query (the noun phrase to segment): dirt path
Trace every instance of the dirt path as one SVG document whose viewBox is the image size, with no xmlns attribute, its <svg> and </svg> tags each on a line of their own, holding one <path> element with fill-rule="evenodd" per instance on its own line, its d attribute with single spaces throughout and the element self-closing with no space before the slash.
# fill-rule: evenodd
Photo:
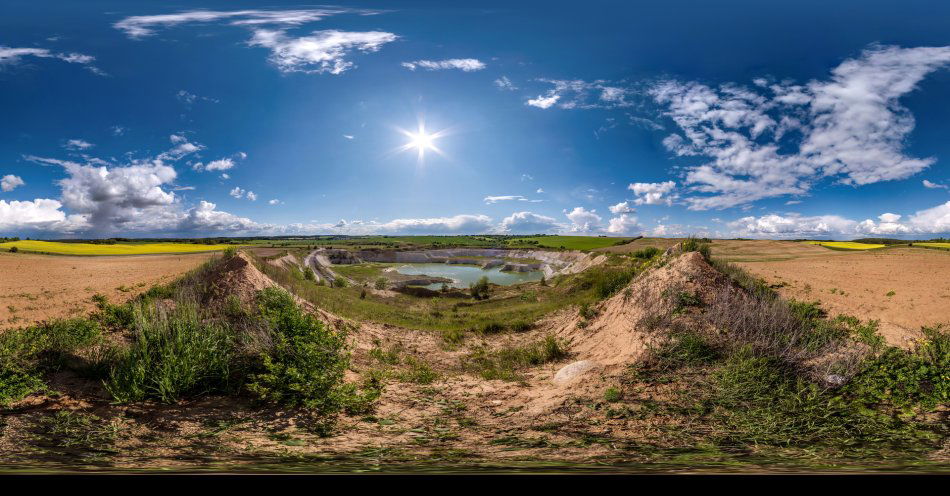
<svg viewBox="0 0 950 496">
<path fill-rule="evenodd" d="M 47 319 L 83 315 L 94 307 L 89 299 L 96 293 L 105 294 L 112 302 L 122 302 L 141 292 L 154 284 L 168 282 L 209 259 L 214 254 L 208 253 L 171 255 L 115 256 L 87 257 L 0 253 L 0 328 L 16 327 Z"/>
</svg>

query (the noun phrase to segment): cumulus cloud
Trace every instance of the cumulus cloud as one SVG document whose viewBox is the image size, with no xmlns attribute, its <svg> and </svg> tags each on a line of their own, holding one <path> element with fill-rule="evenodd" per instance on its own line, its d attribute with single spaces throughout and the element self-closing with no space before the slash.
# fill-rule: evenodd
<svg viewBox="0 0 950 496">
<path fill-rule="evenodd" d="M 623 213 L 616 217 L 610 219 L 607 228 L 607 232 L 613 234 L 629 234 L 639 232 L 640 228 L 637 217 L 627 213 Z"/>
<path fill-rule="evenodd" d="M 628 189 L 633 192 L 636 197 L 634 201 L 635 205 L 651 205 L 662 204 L 671 205 L 673 200 L 678 197 L 673 193 L 676 186 L 675 181 L 668 181 L 657 183 L 632 183 L 628 185 Z"/>
<path fill-rule="evenodd" d="M 79 216 L 67 216 L 62 209 L 62 204 L 58 201 L 50 199 L 36 199 L 32 201 L 10 201 L 0 200 L 0 232 L 17 232 L 21 231 L 58 232 L 68 233 L 88 227 L 85 220 Z"/>
<path fill-rule="evenodd" d="M 209 162 L 207 165 L 200 162 L 194 164 L 192 168 L 197 171 L 222 171 L 231 169 L 235 166 L 235 162 L 230 158 L 224 158 Z"/>
<path fill-rule="evenodd" d="M 455 69 L 467 72 L 479 71 L 485 68 L 486 64 L 477 59 L 471 58 L 463 59 L 450 59 L 434 61 L 435 60 L 418 60 L 410 62 L 404 62 L 400 65 L 414 72 L 418 68 L 430 71 Z"/>
<path fill-rule="evenodd" d="M 22 186 L 26 183 L 18 176 L 10 174 L 11 175 L 6 175 L 0 178 L 0 189 L 4 192 L 9 192 L 20 186 Z"/>
<path fill-rule="evenodd" d="M 311 35 L 297 38 L 289 37 L 281 30 L 270 30 L 262 29 L 256 31 L 248 44 L 252 46 L 261 46 L 271 49 L 270 61 L 282 72 L 327 73 L 338 75 L 356 66 L 346 58 L 355 51 L 366 53 L 376 52 L 386 44 L 394 41 L 399 37 L 392 33 L 379 31 L 353 32 L 334 30 L 315 31 Z"/>
<path fill-rule="evenodd" d="M 763 78 L 755 80 L 753 89 L 734 84 L 724 84 L 717 88 L 694 82 L 664 81 L 652 87 L 648 92 L 682 131 L 665 138 L 664 145 L 677 156 L 706 156 L 712 161 L 688 167 L 685 182 L 694 194 L 686 199 L 692 209 L 726 208 L 776 196 L 806 194 L 819 179 L 832 178 L 843 184 L 860 185 L 906 178 L 929 167 L 936 159 L 910 157 L 903 153 L 904 140 L 914 127 L 914 117 L 899 102 L 900 98 L 913 90 L 926 75 L 950 64 L 950 46 L 909 48 L 872 46 L 856 58 L 845 61 L 832 70 L 830 79 L 798 84 L 790 82 L 770 83 Z"/>
<path fill-rule="evenodd" d="M 536 98 L 527 100 L 526 105 L 536 107 L 542 109 L 547 109 L 554 105 L 560 98 L 560 96 L 556 94 L 550 93 L 546 95 L 540 95 Z"/>
<path fill-rule="evenodd" d="M 565 215 L 571 222 L 570 230 L 573 232 L 592 232 L 600 229 L 600 225 L 602 218 L 596 214 L 596 210 L 587 210 L 583 207 L 576 207 L 570 212 L 565 211 Z"/>
<path fill-rule="evenodd" d="M 793 213 L 784 215 L 770 214 L 757 217 L 751 216 L 742 218 L 728 224 L 735 234 L 748 237 L 778 237 L 783 238 L 843 236 L 878 235 L 923 235 L 944 234 L 950 232 L 950 200 L 946 203 L 918 211 L 904 219 L 903 214 L 885 213 L 878 216 L 876 220 L 869 219 L 858 221 L 837 215 L 805 216 Z"/>
<path fill-rule="evenodd" d="M 635 209 L 629 205 L 629 202 L 625 201 L 609 207 L 609 211 L 613 214 L 620 214 L 635 213 Z"/>
<path fill-rule="evenodd" d="M 546 233 L 563 228 L 563 224 L 558 223 L 554 218 L 530 212 L 525 211 L 512 213 L 509 217 L 504 218 L 497 229 L 501 232 L 516 234 L 535 234 Z"/>
<path fill-rule="evenodd" d="M 485 215 L 472 215 L 464 214 L 451 217 L 395 219 L 386 223 L 373 225 L 380 231 L 389 231 L 407 234 L 425 234 L 448 233 L 475 234 L 490 232 L 492 219 Z"/>
<path fill-rule="evenodd" d="M 230 189 L 229 195 L 237 199 L 243 198 L 245 194 L 246 191 L 239 187 L 234 187 L 231 191 Z"/>
<path fill-rule="evenodd" d="M 256 201 L 257 200 L 257 196 L 254 192 L 250 191 L 248 191 L 246 196 L 248 200 L 252 201 Z"/>
<path fill-rule="evenodd" d="M 268 201 L 269 206 L 270 205 L 277 205 L 281 203 L 280 200 L 276 199 L 272 199 Z"/>
</svg>

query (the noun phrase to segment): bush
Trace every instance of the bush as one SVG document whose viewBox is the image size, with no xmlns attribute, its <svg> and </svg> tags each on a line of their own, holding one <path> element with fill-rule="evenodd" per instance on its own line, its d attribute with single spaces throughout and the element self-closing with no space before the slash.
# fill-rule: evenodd
<svg viewBox="0 0 950 496">
<path fill-rule="evenodd" d="M 681 243 L 682 252 L 699 252 L 705 259 L 710 260 L 710 251 L 709 240 L 705 238 L 701 239 L 690 236 Z"/>
<path fill-rule="evenodd" d="M 134 310 L 133 341 L 128 348 L 116 350 L 116 357 L 105 385 L 116 401 L 124 403 L 153 399 L 168 403 L 187 397 L 214 392 L 223 392 L 228 388 L 231 371 L 231 360 L 235 352 L 235 345 L 231 330 L 223 325 L 203 322 L 194 303 L 180 302 L 170 314 L 159 310 L 153 305 L 139 304 Z"/>
<path fill-rule="evenodd" d="M 950 403 L 950 340 L 950 333 L 940 327 L 922 329 L 927 338 L 912 352 L 891 347 L 878 357 L 868 362 L 850 385 L 853 391 L 867 403 L 876 404 L 889 404 L 901 408 L 909 408 L 922 407 L 928 410 Z"/>
<path fill-rule="evenodd" d="M 302 407 L 322 416 L 332 415 L 342 410 L 353 397 L 354 391 L 344 386 L 344 374 L 349 365 L 349 355 L 346 349 L 345 333 L 331 331 L 313 316 L 302 311 L 295 303 L 292 296 L 285 291 L 277 288 L 269 288 L 260 292 L 258 298 L 261 315 L 268 324 L 273 346 L 262 358 L 261 372 L 251 376 L 248 389 L 261 400 L 289 407 Z"/>
<path fill-rule="evenodd" d="M 314 272 L 312 268 L 308 267 L 307 266 L 304 270 L 304 279 L 308 281 L 316 281 L 316 277 Z"/>
<path fill-rule="evenodd" d="M 656 247 L 647 247 L 636 251 L 631 254 L 634 258 L 637 258 L 643 260 L 650 260 L 662 253 L 662 250 Z"/>
<path fill-rule="evenodd" d="M 18 253 L 18 247 L 14 246 L 12 246 L 9 250 L 10 253 Z"/>
<path fill-rule="evenodd" d="M 376 280 L 374 284 L 374 288 L 378 290 L 385 290 L 387 286 L 387 279 L 381 277 L 377 279 Z"/>
<path fill-rule="evenodd" d="M 715 373 L 712 394 L 708 400 L 714 411 L 714 416 L 721 425 L 720 444 L 798 446 L 813 449 L 821 446 L 844 447 L 860 447 L 859 440 L 873 440 L 875 444 L 900 445 L 907 448 L 919 448 L 927 435 L 914 427 L 855 404 L 847 396 L 822 388 L 793 374 L 782 364 L 769 357 L 758 356 L 749 348 L 730 355 L 723 368 Z"/>
<path fill-rule="evenodd" d="M 491 289 L 489 280 L 487 276 L 482 276 L 477 282 L 470 285 L 470 292 L 472 297 L 477 300 L 484 300 L 489 298 L 490 296 Z"/>
</svg>

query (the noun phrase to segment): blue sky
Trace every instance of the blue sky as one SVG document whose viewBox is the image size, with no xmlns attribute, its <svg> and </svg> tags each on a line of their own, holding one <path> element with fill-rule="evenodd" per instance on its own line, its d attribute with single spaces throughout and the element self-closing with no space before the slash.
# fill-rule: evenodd
<svg viewBox="0 0 950 496">
<path fill-rule="evenodd" d="M 950 233 L 950 123 L 950 34 L 950 7 L 924 2 L 694 2 L 471 2 L 359 2 L 330 6 L 268 2 L 6 1 L 0 27 L 0 234 L 41 237 L 303 234 L 556 233 L 850 238 L 869 235 L 928 237 Z"/>
</svg>

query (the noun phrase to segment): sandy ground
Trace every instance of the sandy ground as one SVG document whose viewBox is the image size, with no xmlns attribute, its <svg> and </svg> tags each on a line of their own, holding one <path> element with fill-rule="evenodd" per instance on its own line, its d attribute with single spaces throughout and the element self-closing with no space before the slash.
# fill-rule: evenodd
<svg viewBox="0 0 950 496">
<path fill-rule="evenodd" d="M 891 345 L 903 345 L 902 340 L 915 337 L 920 327 L 950 322 L 950 252 L 913 248 L 896 248 L 863 252 L 834 251 L 819 247 L 773 241 L 717 242 L 714 246 L 713 256 L 724 256 L 775 286 L 783 296 L 808 301 L 819 301 L 831 315 L 846 314 L 865 319 L 881 320 L 881 332 Z M 722 251 L 718 249 L 720 243 L 728 243 Z"/>
<path fill-rule="evenodd" d="M 83 315 L 94 307 L 90 299 L 96 293 L 105 294 L 112 302 L 123 302 L 155 284 L 169 282 L 213 256 L 209 253 L 174 255 L 113 256 L 90 257 L 0 253 L 0 328 L 16 327 L 47 319 Z"/>
</svg>

